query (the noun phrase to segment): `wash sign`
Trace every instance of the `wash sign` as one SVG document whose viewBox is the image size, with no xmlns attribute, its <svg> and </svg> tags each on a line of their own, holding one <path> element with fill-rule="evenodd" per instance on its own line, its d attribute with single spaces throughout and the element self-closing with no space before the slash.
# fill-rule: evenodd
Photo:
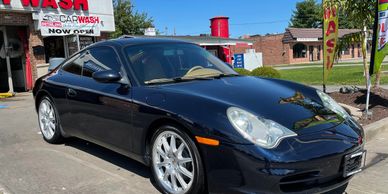
<svg viewBox="0 0 388 194">
<path fill-rule="evenodd" d="M 244 54 L 235 54 L 234 57 L 234 68 L 244 68 Z"/>
<path fill-rule="evenodd" d="M 65 36 L 74 34 L 92 36 L 100 36 L 100 28 L 103 24 L 103 20 L 98 16 L 71 15 L 61 14 L 47 14 L 41 13 L 39 19 L 39 26 L 42 36 Z"/>
</svg>

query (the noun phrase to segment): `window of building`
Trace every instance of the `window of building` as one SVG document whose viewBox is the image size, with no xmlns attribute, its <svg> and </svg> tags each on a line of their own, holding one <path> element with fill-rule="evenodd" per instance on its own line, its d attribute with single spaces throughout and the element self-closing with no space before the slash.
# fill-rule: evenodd
<svg viewBox="0 0 388 194">
<path fill-rule="evenodd" d="M 301 43 L 298 43 L 294 45 L 293 48 L 293 57 L 296 58 L 306 58 L 307 50 L 307 49 L 306 45 L 305 45 Z"/>
<path fill-rule="evenodd" d="M 48 37 L 44 38 L 44 39 L 45 57 L 46 63 L 48 63 L 51 58 L 65 58 L 64 40 L 63 37 L 59 37 L 51 36 L 53 37 Z"/>
<path fill-rule="evenodd" d="M 342 50 L 343 55 L 350 55 L 350 49 L 349 45 L 347 45 L 343 47 Z"/>
</svg>

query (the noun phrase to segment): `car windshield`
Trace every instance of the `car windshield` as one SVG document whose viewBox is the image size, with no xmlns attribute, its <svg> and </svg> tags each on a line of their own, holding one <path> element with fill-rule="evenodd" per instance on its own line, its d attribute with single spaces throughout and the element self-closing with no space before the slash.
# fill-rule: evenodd
<svg viewBox="0 0 388 194">
<path fill-rule="evenodd" d="M 150 44 L 135 46 L 128 46 L 125 50 L 131 66 L 141 84 L 160 84 L 170 82 L 186 81 L 200 79 L 202 80 L 228 76 L 237 76 L 237 73 L 234 71 L 219 59 L 201 47 L 192 44 L 182 43 L 167 43 L 162 44 Z"/>
</svg>

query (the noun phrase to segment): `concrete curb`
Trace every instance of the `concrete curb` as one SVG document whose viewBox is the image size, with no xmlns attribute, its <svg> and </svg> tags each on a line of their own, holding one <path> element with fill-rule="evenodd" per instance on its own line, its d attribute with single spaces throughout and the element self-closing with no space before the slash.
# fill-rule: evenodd
<svg viewBox="0 0 388 194">
<path fill-rule="evenodd" d="M 383 131 L 388 130 L 388 118 L 384 118 L 386 119 L 383 119 L 374 123 L 368 125 L 364 127 L 366 139 L 367 142 L 373 140 L 377 135 Z"/>
</svg>

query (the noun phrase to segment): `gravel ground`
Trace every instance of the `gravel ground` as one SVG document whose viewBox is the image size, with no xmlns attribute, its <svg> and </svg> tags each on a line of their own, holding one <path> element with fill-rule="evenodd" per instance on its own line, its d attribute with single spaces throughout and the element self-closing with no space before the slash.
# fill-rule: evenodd
<svg viewBox="0 0 388 194">
<path fill-rule="evenodd" d="M 378 89 L 372 89 L 370 99 L 370 105 L 369 110 L 373 113 L 371 114 L 373 115 L 368 118 L 364 117 L 359 122 L 364 125 L 366 125 L 385 118 L 388 117 L 388 90 L 380 88 Z M 350 94 L 344 94 L 337 92 L 330 93 L 331 96 L 336 100 L 341 103 L 356 107 L 364 111 L 366 106 L 366 95 L 367 91 L 365 90 L 360 90 L 362 91 L 356 93 Z"/>
</svg>

